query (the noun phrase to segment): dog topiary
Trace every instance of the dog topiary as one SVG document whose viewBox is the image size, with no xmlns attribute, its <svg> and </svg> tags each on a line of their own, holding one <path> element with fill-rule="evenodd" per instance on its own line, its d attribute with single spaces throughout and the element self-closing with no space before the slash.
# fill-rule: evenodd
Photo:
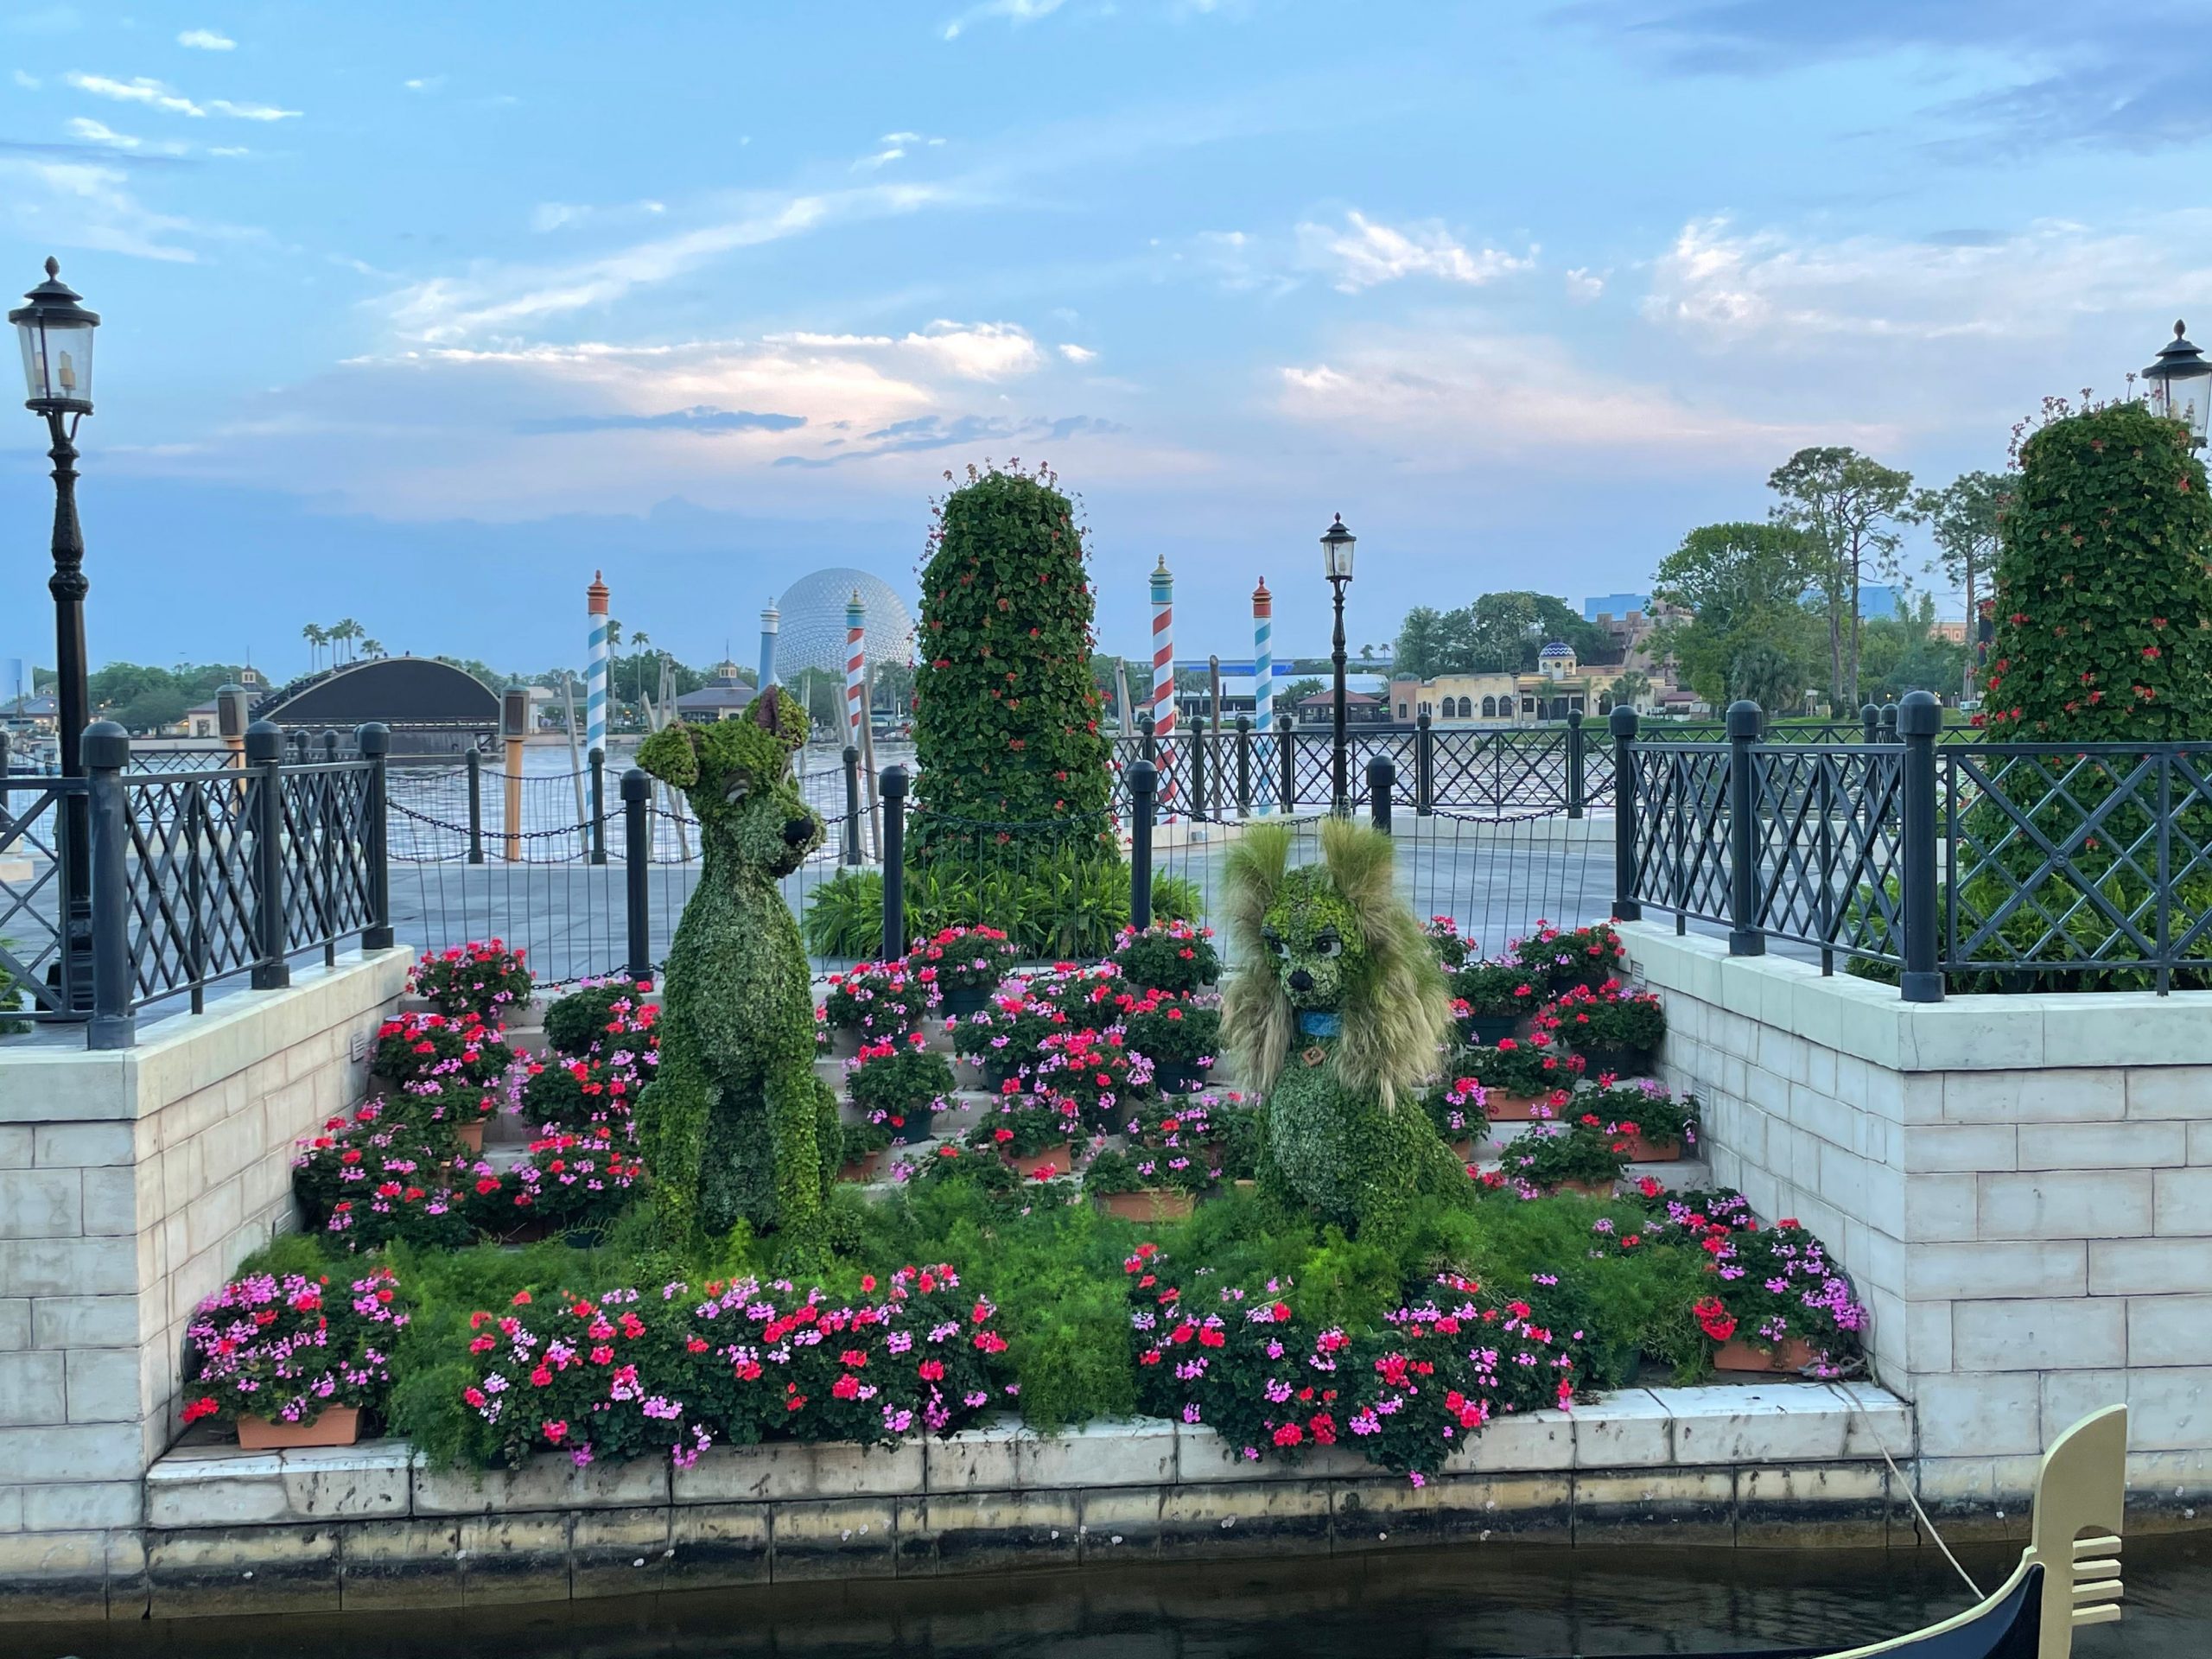
<svg viewBox="0 0 2212 1659">
<path fill-rule="evenodd" d="M 1415 1194 L 1458 1194 L 1470 1190 L 1465 1167 L 1442 1141 L 1419 1102 L 1422 1086 L 1437 1074 L 1452 1014 L 1439 959 L 1408 906 L 1393 892 L 1389 836 L 1345 820 L 1322 824 L 1320 863 L 1291 868 L 1289 828 L 1268 824 L 1249 829 L 1227 860 L 1225 906 L 1238 966 L 1224 995 L 1223 1033 L 1244 1082 L 1266 1097 L 1259 1179 L 1262 1196 L 1361 1233 L 1388 1232 Z"/>
<path fill-rule="evenodd" d="M 645 741 L 637 756 L 641 768 L 683 792 L 701 826 L 702 870 L 675 933 L 667 963 L 657 1072 L 635 1108 L 642 1152 L 652 1179 L 658 1244 L 678 1252 L 743 1220 L 757 1231 L 779 1228 L 804 1249 L 814 1238 L 841 1158 L 836 1097 L 817 1077 L 810 969 L 795 920 L 775 885 L 823 842 L 823 823 L 804 803 L 791 777 L 790 756 L 806 739 L 804 708 L 780 688 L 769 690 L 740 719 L 705 725 L 674 723 Z"/>
</svg>

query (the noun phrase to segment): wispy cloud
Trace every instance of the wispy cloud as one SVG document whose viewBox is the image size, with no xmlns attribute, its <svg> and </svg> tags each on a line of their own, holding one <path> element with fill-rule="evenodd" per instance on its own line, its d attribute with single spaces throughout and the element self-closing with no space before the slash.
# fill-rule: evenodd
<svg viewBox="0 0 2212 1659">
<path fill-rule="evenodd" d="M 906 157 L 917 149 L 942 147 L 946 142 L 942 137 L 926 137 L 918 133 L 903 131 L 883 135 L 878 141 L 878 150 L 854 161 L 852 167 L 854 171 L 871 171 Z"/>
<path fill-rule="evenodd" d="M 195 263 L 197 253 L 176 239 L 198 229 L 189 220 L 157 213 L 142 205 L 128 189 L 125 173 L 113 165 L 79 161 L 53 161 L 0 156 L 0 211 L 24 238 L 42 245 L 86 249 L 170 263 Z"/>
<path fill-rule="evenodd" d="M 1018 419 L 970 415 L 957 416 L 927 416 L 899 422 L 869 433 L 854 447 L 841 447 L 833 453 L 810 455 L 785 454 L 773 463 L 779 467 L 826 468 L 882 457 L 991 442 L 1039 440 L 1061 442 L 1080 435 L 1113 435 L 1125 433 L 1128 429 L 1113 421 L 1088 416 Z"/>
<path fill-rule="evenodd" d="M 1313 268 L 1331 274 L 1335 287 L 1347 294 L 1414 276 L 1463 284 L 1481 285 L 1534 267 L 1535 249 L 1518 256 L 1489 246 L 1471 251 L 1437 220 L 1412 222 L 1401 228 L 1380 223 L 1355 210 L 1348 212 L 1342 227 L 1305 222 L 1296 231 L 1302 257 Z"/>
<path fill-rule="evenodd" d="M 441 89 L 446 83 L 448 77 L 442 74 L 432 76 L 410 78 L 402 82 L 404 89 L 419 93 L 430 93 Z"/>
<path fill-rule="evenodd" d="M 88 144 L 125 152 L 141 152 L 175 156 L 184 153 L 185 146 L 171 142 L 150 142 L 136 136 L 112 130 L 98 120 L 82 117 L 71 118 L 66 124 L 72 136 Z"/>
<path fill-rule="evenodd" d="M 1569 299 L 1578 304 L 1591 302 L 1601 296 L 1606 285 L 1605 277 L 1585 268 L 1571 268 L 1564 273 L 1563 282 Z"/>
<path fill-rule="evenodd" d="M 517 423 L 515 429 L 523 434 L 543 435 L 620 430 L 680 431 L 709 435 L 754 431 L 785 432 L 807 425 L 805 416 L 721 410 L 707 404 L 659 414 L 577 416 L 529 419 Z"/>
<path fill-rule="evenodd" d="M 541 233 L 581 226 L 587 223 L 661 216 L 667 212 L 665 203 L 649 199 L 613 207 L 555 202 L 542 203 L 531 213 L 531 229 Z"/>
<path fill-rule="evenodd" d="M 22 89 L 38 91 L 43 84 L 41 79 L 20 69 L 16 69 L 12 72 L 13 83 Z"/>
<path fill-rule="evenodd" d="M 1096 350 L 1074 343 L 1062 343 L 1058 346 L 1057 349 L 1060 355 L 1069 362 L 1078 365 L 1087 364 L 1096 359 L 1099 353 Z"/>
<path fill-rule="evenodd" d="M 1016 324 L 995 322 L 962 324 L 939 319 L 921 333 L 909 333 L 900 343 L 903 346 L 931 360 L 949 373 L 965 379 L 998 380 L 1033 371 L 1039 365 L 1042 356 L 1030 334 Z"/>
<path fill-rule="evenodd" d="M 70 86 L 92 95 L 121 102 L 137 103 L 160 111 L 200 118 L 213 115 L 259 122 L 271 122 L 299 118 L 302 111 L 257 103 L 239 103 L 226 99 L 211 99 L 203 105 L 157 79 L 138 76 L 129 80 L 72 71 L 65 78 Z"/>
<path fill-rule="evenodd" d="M 180 33 L 177 37 L 177 44 L 187 48 L 218 52 L 226 52 L 235 49 L 236 41 L 213 30 L 204 29 L 191 29 Z"/>
<path fill-rule="evenodd" d="M 1065 0 L 984 0 L 946 22 L 941 30 L 944 40 L 954 41 L 975 23 L 1001 18 L 1017 25 L 1045 17 L 1060 10 Z"/>
</svg>

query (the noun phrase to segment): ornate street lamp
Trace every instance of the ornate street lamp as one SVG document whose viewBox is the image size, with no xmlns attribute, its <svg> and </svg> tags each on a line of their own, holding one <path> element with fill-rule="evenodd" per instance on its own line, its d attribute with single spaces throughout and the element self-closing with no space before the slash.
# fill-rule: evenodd
<svg viewBox="0 0 2212 1659">
<path fill-rule="evenodd" d="M 2161 350 L 2153 364 L 2142 371 L 2153 409 L 2185 424 L 2194 445 L 2202 447 L 2206 440 L 2208 407 L 2212 405 L 2212 365 L 2185 336 L 2185 325 L 2178 320 L 2174 326 L 2174 339 Z"/>
<path fill-rule="evenodd" d="M 81 296 L 59 280 L 56 259 L 45 261 L 47 280 L 26 293 L 27 304 L 9 313 L 22 343 L 29 409 L 47 417 L 56 499 L 51 547 L 54 571 L 48 584 L 56 611 L 59 749 L 62 775 L 83 777 L 82 734 L 91 715 L 83 611 L 88 583 L 82 571 L 84 548 L 75 506 L 74 432 L 79 418 L 92 411 L 92 338 L 100 319 L 79 303 Z M 73 1001 L 90 1007 L 91 912 L 87 801 L 79 794 L 64 802 L 67 863 L 65 957 L 86 968 L 70 978 Z"/>
<path fill-rule="evenodd" d="M 1352 577 L 1355 538 L 1338 513 L 1320 540 L 1325 556 L 1325 573 L 1332 588 L 1334 620 L 1332 644 L 1333 684 L 1332 785 L 1333 810 L 1342 816 L 1351 810 L 1349 780 L 1345 672 L 1346 650 L 1344 618 L 1344 588 Z"/>
</svg>

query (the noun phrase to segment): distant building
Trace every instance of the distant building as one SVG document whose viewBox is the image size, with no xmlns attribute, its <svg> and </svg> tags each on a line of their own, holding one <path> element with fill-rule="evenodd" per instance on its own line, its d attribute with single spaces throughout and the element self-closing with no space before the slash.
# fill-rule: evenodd
<svg viewBox="0 0 2212 1659">
<path fill-rule="evenodd" d="M 754 698 L 755 688 L 742 682 L 738 664 L 727 659 L 716 665 L 714 679 L 698 690 L 680 695 L 674 700 L 677 718 L 691 723 L 715 723 L 736 717 L 744 713 Z"/>
<path fill-rule="evenodd" d="M 1348 690 L 1345 699 L 1347 727 L 1365 727 L 1384 725 L 1390 722 L 1390 704 L 1381 696 Z M 1333 692 L 1327 690 L 1309 696 L 1296 705 L 1297 724 L 1302 728 L 1328 728 L 1333 724 Z"/>
<path fill-rule="evenodd" d="M 58 699 L 50 693 L 31 696 L 11 696 L 0 702 L 0 727 L 12 731 L 50 734 L 54 731 L 58 720 Z"/>
<path fill-rule="evenodd" d="M 1885 585 L 1862 585 L 1859 590 L 1859 607 L 1862 620 L 1893 618 L 1899 614 L 1905 592 L 1902 586 Z"/>
<path fill-rule="evenodd" d="M 1589 597 L 1583 601 L 1582 613 L 1585 621 L 1599 624 L 1604 616 L 1621 617 L 1631 613 L 1646 613 L 1651 609 L 1650 597 L 1647 594 L 1618 593 L 1606 595 Z"/>
<path fill-rule="evenodd" d="M 170 734 L 193 739 L 213 739 L 220 736 L 218 701 L 212 698 L 187 708 L 180 721 L 170 728 Z M 257 699 L 269 690 L 265 677 L 249 664 L 241 668 L 234 683 Z"/>
</svg>

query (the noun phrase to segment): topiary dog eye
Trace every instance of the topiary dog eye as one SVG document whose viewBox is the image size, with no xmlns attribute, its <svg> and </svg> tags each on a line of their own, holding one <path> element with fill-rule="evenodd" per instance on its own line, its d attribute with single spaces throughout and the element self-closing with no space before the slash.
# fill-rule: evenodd
<svg viewBox="0 0 2212 1659">
<path fill-rule="evenodd" d="M 1334 929 L 1324 929 L 1315 937 L 1314 950 L 1317 955 L 1323 957 L 1334 957 L 1340 955 L 1343 948 L 1341 938 Z"/>
<path fill-rule="evenodd" d="M 1271 930 L 1265 930 L 1262 934 L 1262 940 L 1268 950 L 1279 957 L 1287 957 L 1290 952 L 1288 944 L 1281 936 Z"/>
<path fill-rule="evenodd" d="M 749 774 L 741 772 L 733 776 L 724 790 L 725 800 L 733 804 L 743 802 L 749 794 L 751 784 Z"/>
</svg>

